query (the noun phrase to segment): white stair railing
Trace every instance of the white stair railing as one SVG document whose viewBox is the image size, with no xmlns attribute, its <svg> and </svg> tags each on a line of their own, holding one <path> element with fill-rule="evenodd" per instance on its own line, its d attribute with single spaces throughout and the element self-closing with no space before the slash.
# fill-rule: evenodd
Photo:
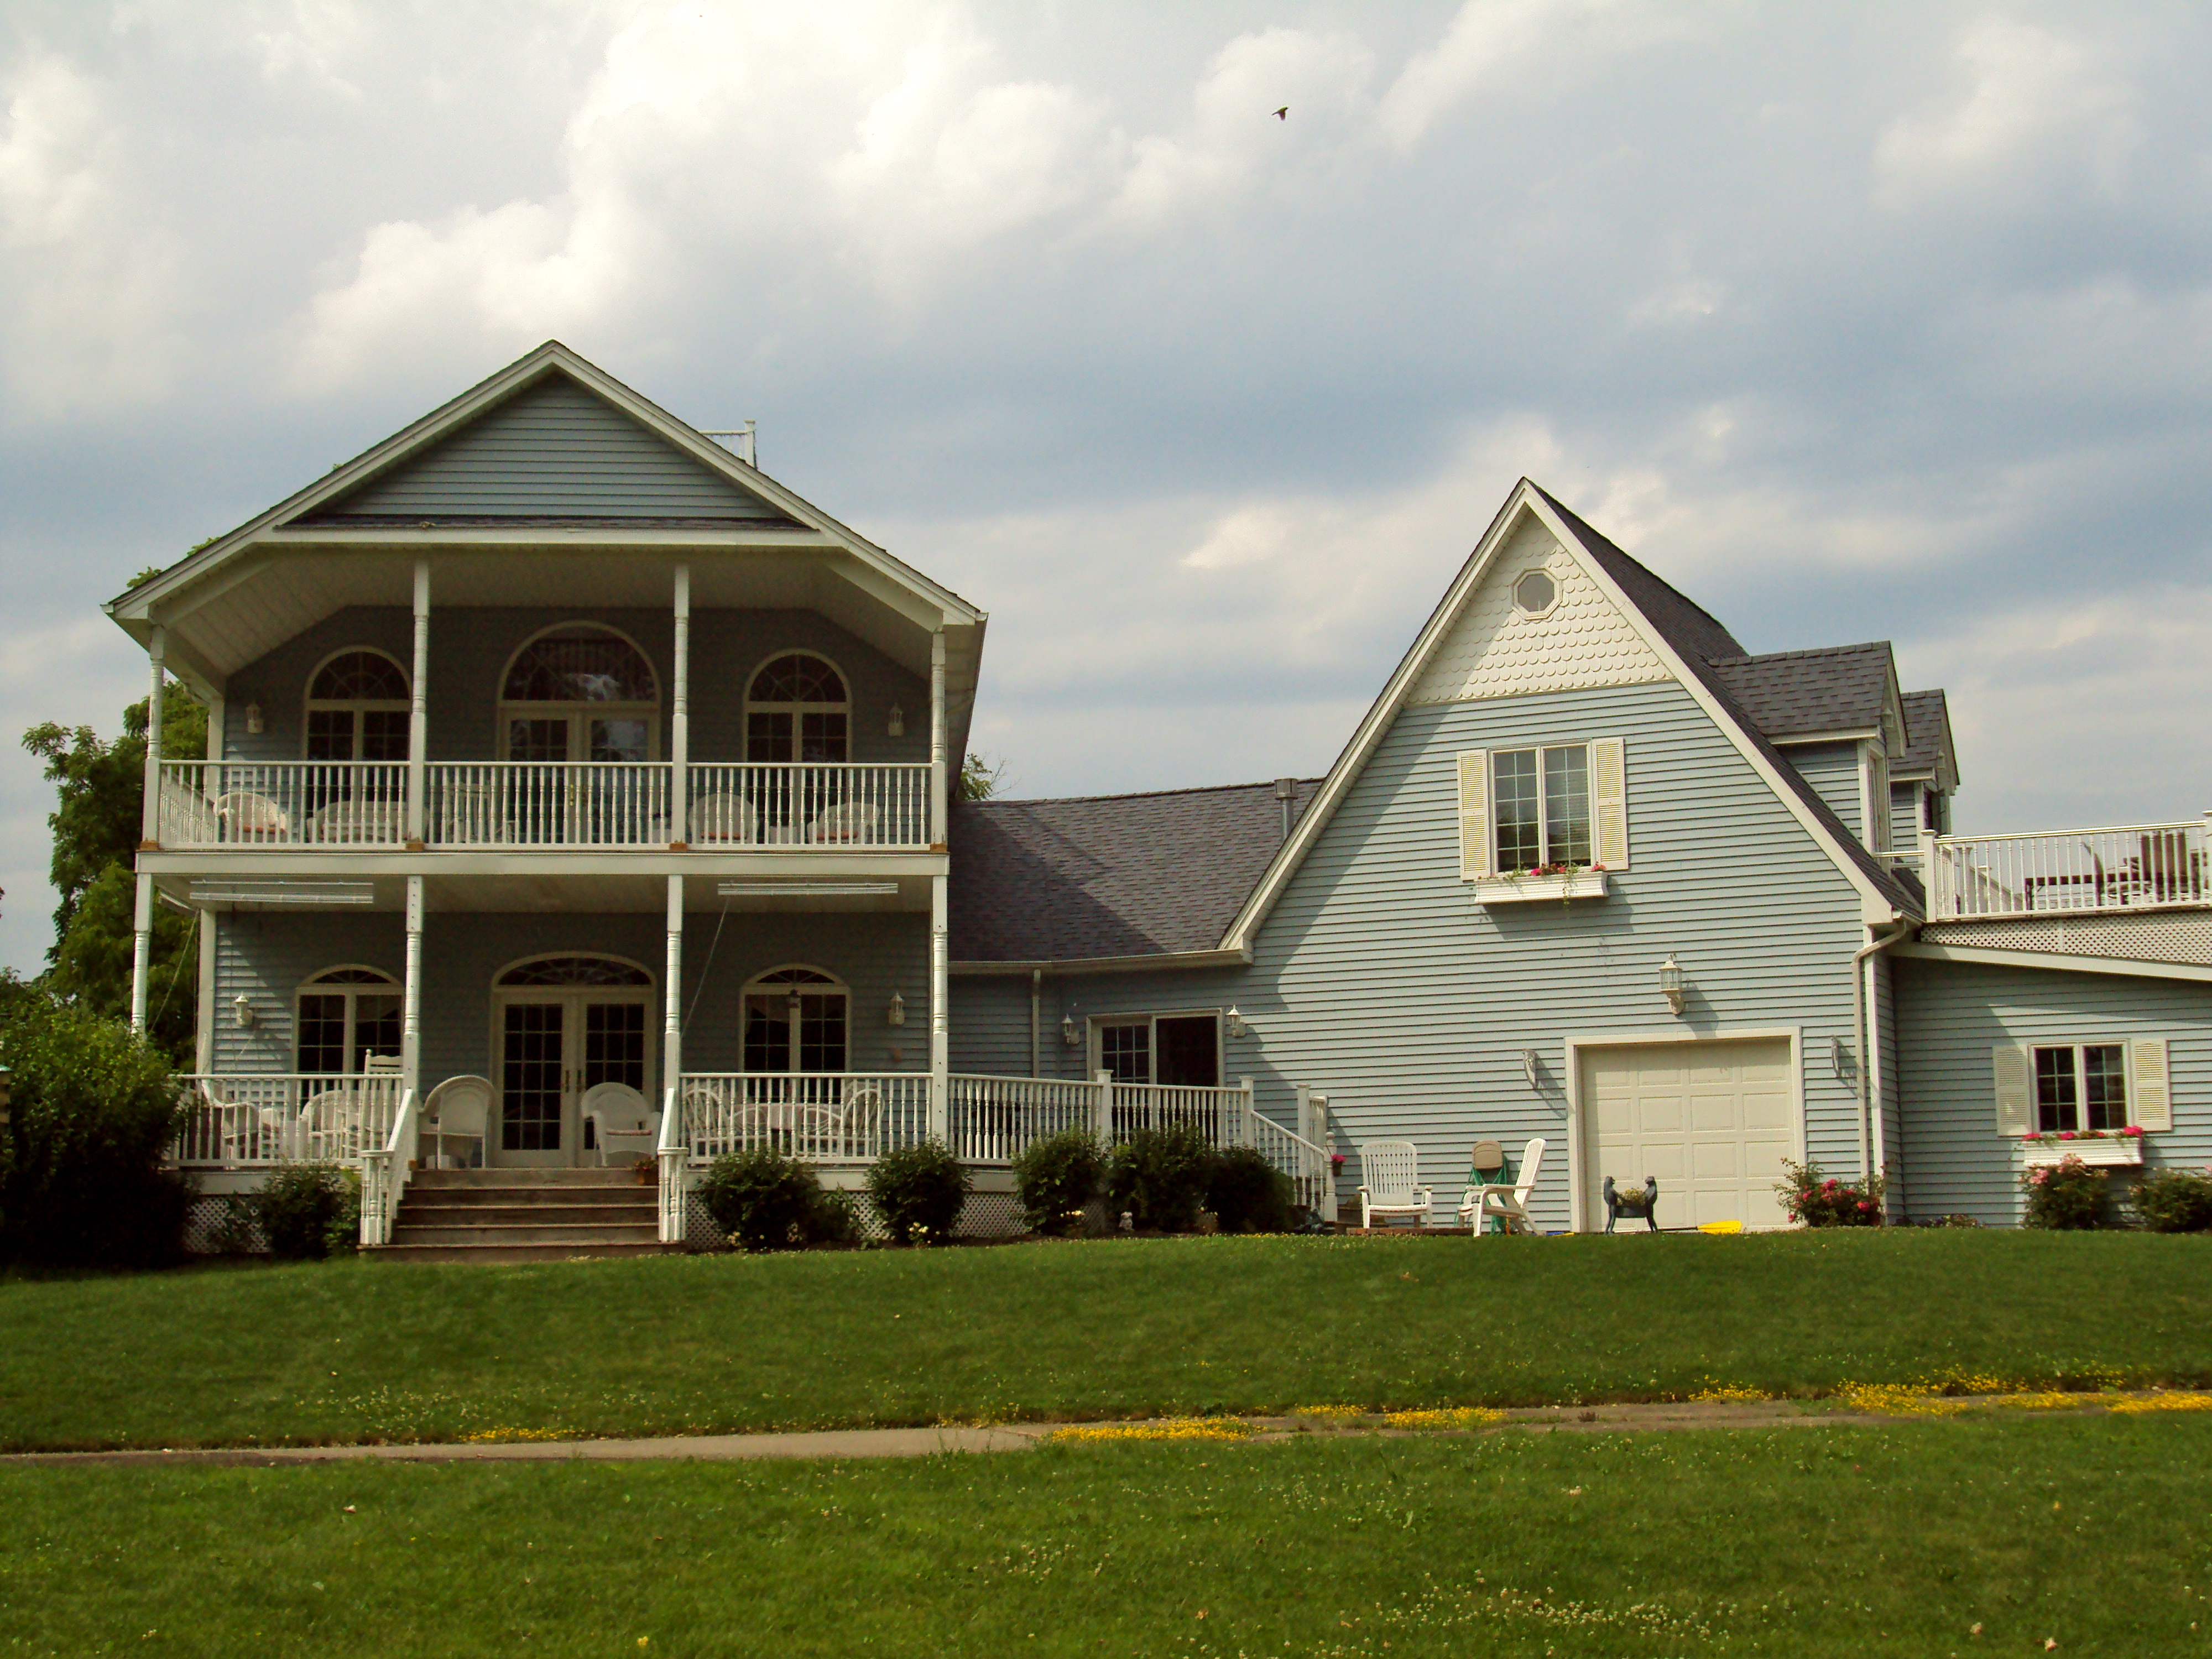
<svg viewBox="0 0 2212 1659">
<path fill-rule="evenodd" d="M 387 1138 L 382 1146 L 366 1149 L 363 1158 L 360 1224 L 360 1243 L 373 1247 L 391 1243 L 397 1212 L 417 1154 L 419 1121 L 416 1094 L 411 1088 L 403 1092 Z"/>
</svg>

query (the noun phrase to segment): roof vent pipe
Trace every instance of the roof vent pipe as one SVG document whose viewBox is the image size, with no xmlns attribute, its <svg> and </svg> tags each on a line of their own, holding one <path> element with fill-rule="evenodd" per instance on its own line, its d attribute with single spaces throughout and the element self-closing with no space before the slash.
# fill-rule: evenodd
<svg viewBox="0 0 2212 1659">
<path fill-rule="evenodd" d="M 1281 839 L 1286 842 L 1291 830 L 1292 804 L 1294 799 L 1297 781 L 1293 778 L 1278 778 L 1273 784 L 1274 797 L 1280 805 Z"/>
</svg>

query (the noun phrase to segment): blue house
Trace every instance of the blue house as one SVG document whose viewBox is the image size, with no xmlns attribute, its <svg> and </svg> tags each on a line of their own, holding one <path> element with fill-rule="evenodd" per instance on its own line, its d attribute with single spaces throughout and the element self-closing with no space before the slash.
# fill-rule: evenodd
<svg viewBox="0 0 2212 1659">
<path fill-rule="evenodd" d="M 365 1171 L 364 1239 L 404 1250 L 656 1248 L 699 1234 L 695 1171 L 733 1146 L 784 1146 L 849 1186 L 884 1149 L 933 1136 L 975 1167 L 971 1229 L 1011 1225 L 1009 1159 L 1039 1134 L 1177 1121 L 1264 1152 L 1323 1211 L 1358 1182 L 1362 1145 L 1406 1140 L 1449 1208 L 1477 1141 L 1547 1142 L 1531 1209 L 1551 1229 L 1602 1225 L 1601 1182 L 1659 1180 L 1662 1224 L 1785 1223 L 1772 1188 L 1785 1158 L 1889 1176 L 1892 1215 L 2015 1219 L 2021 1169 L 2069 1149 L 2116 1166 L 2212 1160 L 2212 899 L 2203 821 L 2009 837 L 1948 835 L 1959 771 L 1942 692 L 1902 692 L 1887 642 L 1760 655 L 1532 483 L 1516 485 L 1325 778 L 1085 799 L 960 802 L 953 787 L 979 685 L 986 613 L 787 491 L 754 465 L 744 434 L 698 432 L 551 343 L 108 606 L 212 714 L 206 757 L 150 756 L 138 895 L 142 949 L 157 902 L 201 915 L 199 1102 L 179 1154 L 215 1193 L 300 1156 L 351 1158 Z M 571 1187 L 568 1231 L 516 1230 Z"/>
</svg>

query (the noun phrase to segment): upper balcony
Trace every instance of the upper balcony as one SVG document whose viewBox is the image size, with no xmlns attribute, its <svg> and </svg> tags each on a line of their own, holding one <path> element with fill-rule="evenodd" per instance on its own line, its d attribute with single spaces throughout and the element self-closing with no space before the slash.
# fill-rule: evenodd
<svg viewBox="0 0 2212 1659">
<path fill-rule="evenodd" d="M 1923 841 L 1929 922 L 2120 913 L 2212 907 L 2212 859 L 2208 859 L 2207 820 L 2179 823 L 1996 836 L 1930 837 Z"/>
</svg>

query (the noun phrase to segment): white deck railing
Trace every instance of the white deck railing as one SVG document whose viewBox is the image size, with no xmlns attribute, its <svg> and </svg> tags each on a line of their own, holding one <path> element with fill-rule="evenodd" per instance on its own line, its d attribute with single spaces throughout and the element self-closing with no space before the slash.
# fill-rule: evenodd
<svg viewBox="0 0 2212 1659">
<path fill-rule="evenodd" d="M 2206 823 L 2195 822 L 2013 835 L 1937 837 L 1925 842 L 1929 921 L 2126 911 L 2212 905 L 2212 860 L 2208 860 Z"/>
<path fill-rule="evenodd" d="M 678 1102 L 684 1135 L 695 1160 L 766 1146 L 811 1163 L 870 1162 L 889 1151 L 919 1144 L 928 1138 L 928 1076 L 917 1073 L 684 1073 Z"/>
<path fill-rule="evenodd" d="M 402 847 L 405 839 L 406 765 L 401 762 L 161 762 L 157 838 L 165 848 L 320 846 Z"/>
<path fill-rule="evenodd" d="M 951 1147 L 963 1163 L 986 1164 L 1008 1164 L 1029 1145 L 1070 1129 L 1086 1129 L 1103 1136 L 1107 1131 L 1107 1086 L 1097 1083 L 954 1074 L 948 1079 L 948 1125 Z"/>
<path fill-rule="evenodd" d="M 665 848 L 672 839 L 670 792 L 672 769 L 666 763 L 434 762 L 426 767 L 425 841 L 431 846 L 460 848 L 574 847 Z"/>
<path fill-rule="evenodd" d="M 246 1073 L 197 1074 L 180 1079 L 189 1090 L 185 1122 L 172 1149 L 175 1163 L 188 1167 L 249 1168 L 303 1161 L 362 1162 L 371 1151 L 381 1152 L 389 1146 L 404 1091 L 400 1074 L 368 1075 Z"/>
<path fill-rule="evenodd" d="M 823 765 L 694 763 L 688 767 L 687 844 L 701 849 L 789 846 L 926 849 L 931 843 L 931 768 L 926 764 L 856 764 Z"/>
</svg>

